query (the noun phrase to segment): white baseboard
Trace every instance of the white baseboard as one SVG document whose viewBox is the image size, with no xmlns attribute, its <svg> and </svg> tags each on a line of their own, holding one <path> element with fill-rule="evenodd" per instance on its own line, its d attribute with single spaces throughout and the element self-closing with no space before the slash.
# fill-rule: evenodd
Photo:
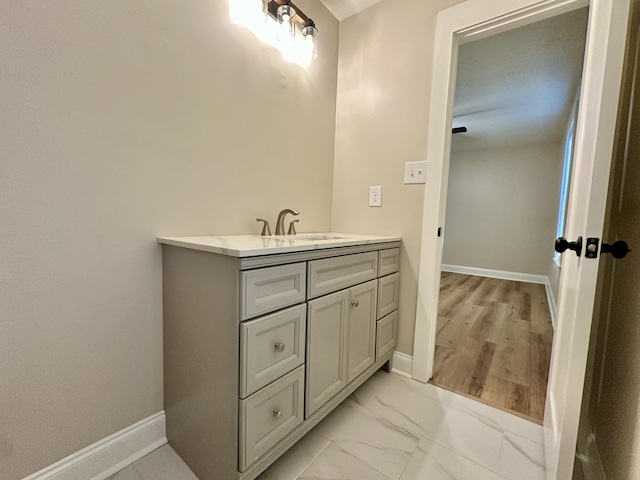
<svg viewBox="0 0 640 480">
<path fill-rule="evenodd" d="M 549 282 L 548 276 L 538 275 L 515 272 L 488 269 L 454 265 L 447 265 L 443 264 L 440 271 L 447 272 L 456 273 L 486 277 L 509 280 L 526 282 L 530 283 L 545 284 Z"/>
<path fill-rule="evenodd" d="M 556 315 L 557 305 L 555 297 L 553 293 L 549 279 L 547 277 L 547 281 L 545 282 L 545 286 L 550 314 L 551 321 L 554 333 L 556 329 Z"/>
<path fill-rule="evenodd" d="M 542 284 L 545 286 L 552 325 L 554 332 L 556 327 L 556 301 L 552 291 L 550 281 L 548 276 L 505 271 L 463 266 L 442 264 L 441 271 L 446 272 L 486 277 L 531 283 Z"/>
<path fill-rule="evenodd" d="M 161 411 L 89 446 L 31 475 L 22 480 L 76 480 L 81 479 L 104 480 L 154 450 L 167 443 L 166 434 L 166 423 L 165 412 Z"/>
<path fill-rule="evenodd" d="M 399 352 L 395 351 L 392 358 L 391 367 L 391 372 L 405 377 L 411 378 L 413 361 L 413 357 L 409 355 Z"/>
</svg>

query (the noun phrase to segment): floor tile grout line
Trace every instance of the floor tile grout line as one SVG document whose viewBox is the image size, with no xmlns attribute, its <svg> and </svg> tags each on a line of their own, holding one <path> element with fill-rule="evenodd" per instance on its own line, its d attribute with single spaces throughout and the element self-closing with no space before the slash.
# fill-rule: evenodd
<svg viewBox="0 0 640 480">
<path fill-rule="evenodd" d="M 496 475 L 500 476 L 499 471 L 500 461 L 500 457 L 504 443 L 504 433 L 501 439 L 500 454 L 498 458 L 498 464 L 496 469 L 491 468 L 487 466 L 483 465 L 463 454 L 437 441 L 425 436 L 424 439 L 436 444 L 442 448 L 449 451 L 449 452 L 470 462 L 479 467 L 496 474 Z"/>
<path fill-rule="evenodd" d="M 353 400 L 350 401 L 362 409 L 365 410 L 368 415 L 378 420 L 385 420 L 391 423 L 396 427 L 401 429 L 412 436 L 417 438 L 416 445 L 410 455 L 403 469 L 403 473 L 406 468 L 413 454 L 418 447 L 420 440 L 424 435 L 412 431 L 402 426 L 397 424 L 388 418 L 374 411 L 360 402 Z M 372 399 L 376 399 L 380 403 L 382 403 L 378 397 L 381 392 L 391 389 L 392 388 L 386 384 L 380 391 L 373 395 Z M 331 444 L 335 444 L 338 448 L 343 449 L 340 444 L 330 439 L 328 439 L 330 443 L 323 449 L 323 453 Z M 369 466 L 382 475 L 390 480 L 395 480 L 374 467 L 370 465 Z M 356 455 L 348 452 L 356 458 L 365 463 L 365 460 L 361 459 Z M 314 462 L 321 455 L 319 454 L 314 460 Z M 349 396 L 345 401 L 350 400 Z M 296 479 L 297 480 L 301 477 L 299 475 Z M 309 467 L 310 463 L 305 469 Z"/>
<path fill-rule="evenodd" d="M 529 435 L 521 431 L 514 430 L 502 424 L 500 419 L 496 419 L 495 416 L 507 416 L 516 423 L 525 422 L 532 425 L 521 426 L 524 429 L 532 428 L 537 429 L 543 427 L 536 423 L 507 411 L 502 410 L 496 407 L 448 390 L 436 385 L 428 384 L 430 388 L 442 391 L 445 396 L 453 401 L 455 405 L 449 402 L 439 403 L 445 409 L 451 409 L 460 414 L 483 418 L 494 424 L 504 433 L 509 433 L 543 446 L 543 438 L 539 441 L 534 439 Z M 438 400 L 442 401 L 444 399 L 438 396 Z M 489 412 L 484 411 L 490 408 Z"/>
<path fill-rule="evenodd" d="M 331 440 L 330 439 L 329 443 L 322 451 L 319 455 L 315 457 L 313 461 L 309 463 L 301 473 L 297 476 L 295 480 L 300 480 L 302 475 L 309 467 L 313 465 L 323 452 L 333 445 L 337 448 L 343 451 L 358 461 L 364 464 L 384 477 L 389 480 L 395 480 L 366 462 L 365 460 L 359 457 L 351 452 L 346 450 L 337 443 Z"/>
<path fill-rule="evenodd" d="M 390 419 L 386 418 L 387 421 L 394 424 L 394 426 L 401 428 L 411 434 L 419 437 L 424 438 L 448 450 L 453 453 L 495 473 L 497 473 L 497 469 L 499 468 L 500 456 L 504 440 L 504 435 L 505 429 L 501 427 L 501 441 L 500 452 L 498 456 L 498 464 L 496 469 L 491 468 L 480 464 L 467 456 L 461 452 L 454 450 L 448 446 L 443 444 L 439 441 L 437 439 L 431 438 L 424 433 L 417 433 L 413 431 L 407 429 L 395 423 Z M 370 413 L 377 418 L 385 418 L 380 416 L 365 406 L 360 404 L 357 404 L 362 408 L 366 410 Z M 466 414 L 462 412 L 458 413 Z M 419 440 L 418 443 L 419 446 Z"/>
<path fill-rule="evenodd" d="M 498 460 L 498 466 L 496 472 L 497 474 L 501 476 L 500 473 L 500 467 L 502 464 L 504 450 L 505 444 L 505 433 L 503 433 L 502 438 L 500 449 L 500 452 Z"/>
<path fill-rule="evenodd" d="M 327 450 L 334 442 L 330 439 L 327 438 L 320 434 L 317 434 L 328 440 L 328 444 L 322 449 L 320 451 L 317 455 L 315 455 L 311 461 L 303 468 L 301 472 L 297 475 L 295 480 L 298 480 L 303 473 Z"/>
<path fill-rule="evenodd" d="M 419 440 L 413 451 L 409 457 L 409 459 L 402 470 L 397 480 L 401 480 L 406 472 L 408 467 L 417 451 L 419 450 L 420 446 L 420 442 Z"/>
<path fill-rule="evenodd" d="M 137 460 L 137 461 L 131 464 L 137 476 L 140 480 L 148 480 L 143 477 L 142 473 L 140 473 L 136 466 L 136 463 L 140 460 Z"/>
<path fill-rule="evenodd" d="M 455 454 L 458 456 L 463 458 L 479 466 L 495 473 L 497 473 L 497 469 L 499 468 L 500 454 L 498 456 L 498 465 L 496 469 L 490 467 L 479 463 L 461 452 L 453 449 L 450 446 L 442 444 L 440 441 L 424 436 L 424 438 Z M 500 451 L 501 451 L 504 439 L 504 434 L 502 434 Z"/>
</svg>

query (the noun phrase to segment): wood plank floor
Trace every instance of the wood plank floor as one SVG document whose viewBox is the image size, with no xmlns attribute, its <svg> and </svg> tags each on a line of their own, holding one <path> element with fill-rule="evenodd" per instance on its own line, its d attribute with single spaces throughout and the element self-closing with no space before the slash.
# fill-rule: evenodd
<svg viewBox="0 0 640 480">
<path fill-rule="evenodd" d="M 439 312 L 436 342 L 434 375 L 431 382 L 443 388 L 478 400 L 541 424 L 543 419 L 553 333 L 544 285 L 443 272 L 441 278 Z"/>
</svg>

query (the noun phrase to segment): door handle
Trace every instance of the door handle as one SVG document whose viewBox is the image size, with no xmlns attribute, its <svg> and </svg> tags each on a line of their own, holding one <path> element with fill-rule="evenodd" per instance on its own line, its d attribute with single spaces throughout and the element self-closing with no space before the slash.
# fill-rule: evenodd
<svg viewBox="0 0 640 480">
<path fill-rule="evenodd" d="M 567 250 L 573 250 L 579 258 L 582 252 L 582 238 L 580 235 L 575 242 L 571 242 L 567 241 L 565 237 L 560 237 L 555 240 L 555 251 L 559 253 L 563 253 Z"/>
<path fill-rule="evenodd" d="M 601 253 L 611 253 L 614 258 L 619 259 L 623 258 L 631 251 L 628 246 L 627 242 L 619 240 L 612 244 L 602 243 L 601 249 Z"/>
</svg>

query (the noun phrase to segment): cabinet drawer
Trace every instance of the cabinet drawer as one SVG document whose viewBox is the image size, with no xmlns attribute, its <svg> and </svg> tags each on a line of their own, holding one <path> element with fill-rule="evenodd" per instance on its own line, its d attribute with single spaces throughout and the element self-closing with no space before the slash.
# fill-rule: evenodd
<svg viewBox="0 0 640 480">
<path fill-rule="evenodd" d="M 305 298 L 306 277 L 305 262 L 295 264 L 265 268 L 242 272 L 241 276 L 240 307 L 240 312 L 242 320 L 250 318 L 298 303 L 303 302 Z"/>
<path fill-rule="evenodd" d="M 279 441 L 301 424 L 303 419 L 304 366 L 302 366 L 244 400 L 240 400 L 239 437 L 239 454 L 240 471 L 244 470 Z"/>
<path fill-rule="evenodd" d="M 308 292 L 308 297 L 312 298 L 336 291 L 376 278 L 377 274 L 378 251 L 364 253 L 311 261 L 308 266 L 309 279 Z"/>
<path fill-rule="evenodd" d="M 380 319 L 393 311 L 398 309 L 399 301 L 399 272 L 379 279 L 378 292 L 377 319 Z"/>
<path fill-rule="evenodd" d="M 394 311 L 394 312 L 377 321 L 376 338 L 376 361 L 394 349 L 397 342 L 398 320 L 398 311 Z"/>
<path fill-rule="evenodd" d="M 305 353 L 306 305 L 299 305 L 289 309 L 257 319 L 241 323 L 240 350 L 240 397 L 244 398 L 290 371 L 304 363 Z"/>
<path fill-rule="evenodd" d="M 379 251 L 379 275 L 382 276 L 397 272 L 399 271 L 400 263 L 400 248 L 394 248 Z"/>
</svg>

